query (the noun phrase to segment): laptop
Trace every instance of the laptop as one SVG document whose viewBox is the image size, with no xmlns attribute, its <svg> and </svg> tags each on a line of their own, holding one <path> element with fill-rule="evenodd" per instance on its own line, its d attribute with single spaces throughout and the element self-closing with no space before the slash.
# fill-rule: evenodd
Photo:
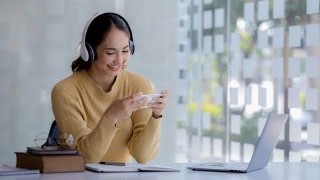
<svg viewBox="0 0 320 180">
<path fill-rule="evenodd" d="M 231 172 L 245 173 L 261 169 L 267 166 L 277 142 L 280 135 L 288 118 L 288 114 L 271 114 L 269 116 L 257 143 L 251 159 L 249 163 L 206 163 L 189 166 L 187 168 L 192 170 L 205 171 Z"/>
</svg>

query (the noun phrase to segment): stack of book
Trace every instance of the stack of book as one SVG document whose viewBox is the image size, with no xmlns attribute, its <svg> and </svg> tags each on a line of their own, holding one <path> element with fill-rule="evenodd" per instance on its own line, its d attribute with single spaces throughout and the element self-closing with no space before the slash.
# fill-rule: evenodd
<svg viewBox="0 0 320 180">
<path fill-rule="evenodd" d="M 27 152 L 16 152 L 16 168 L 38 169 L 41 173 L 58 172 L 79 172 L 85 170 L 85 164 L 84 159 L 76 150 L 72 149 L 68 149 L 56 147 L 48 147 L 44 148 L 38 147 L 27 147 Z"/>
</svg>

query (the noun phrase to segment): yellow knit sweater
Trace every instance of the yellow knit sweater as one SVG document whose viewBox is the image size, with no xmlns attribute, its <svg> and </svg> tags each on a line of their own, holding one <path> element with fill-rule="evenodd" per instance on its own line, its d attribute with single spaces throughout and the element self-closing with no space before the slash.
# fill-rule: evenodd
<svg viewBox="0 0 320 180">
<path fill-rule="evenodd" d="M 96 163 L 101 161 L 118 162 L 126 162 L 130 161 L 132 157 L 139 163 L 145 163 L 153 158 L 156 154 L 159 148 L 160 142 L 160 137 L 161 119 L 153 119 L 151 109 L 144 109 L 136 111 L 128 118 L 119 120 L 116 126 L 110 123 L 104 115 L 105 110 L 110 106 L 113 101 L 140 92 L 144 94 L 153 93 L 155 90 L 153 85 L 150 81 L 143 77 L 134 73 L 124 70 L 118 75 L 110 92 L 107 93 L 90 78 L 85 70 L 73 73 L 73 74 L 55 85 L 52 91 L 52 109 L 61 134 L 71 134 L 74 138 L 74 143 L 73 148 L 75 148 L 85 157 L 86 163 Z"/>
</svg>

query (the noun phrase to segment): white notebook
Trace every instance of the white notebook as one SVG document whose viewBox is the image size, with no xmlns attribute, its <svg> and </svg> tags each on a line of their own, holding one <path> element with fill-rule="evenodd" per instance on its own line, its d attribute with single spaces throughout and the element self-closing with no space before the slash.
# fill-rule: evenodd
<svg viewBox="0 0 320 180">
<path fill-rule="evenodd" d="M 40 173 L 39 170 L 24 169 L 20 168 L 13 167 L 6 165 L 2 165 L 0 168 L 0 176 L 18 175 L 23 175 L 34 174 L 38 174 Z"/>
<path fill-rule="evenodd" d="M 138 164 L 128 164 L 124 166 L 114 165 L 96 164 L 86 164 L 86 169 L 89 170 L 96 172 L 106 173 L 125 172 L 178 172 L 181 170 L 174 168 L 171 167 L 157 166 L 156 165 L 146 166 Z"/>
</svg>

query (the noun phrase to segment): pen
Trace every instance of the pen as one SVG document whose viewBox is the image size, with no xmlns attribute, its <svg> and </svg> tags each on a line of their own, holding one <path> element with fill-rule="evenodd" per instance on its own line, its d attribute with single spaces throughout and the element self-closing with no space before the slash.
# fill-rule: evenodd
<svg viewBox="0 0 320 180">
<path fill-rule="evenodd" d="M 125 162 L 100 162 L 100 164 L 109 165 L 123 166 L 127 165 L 126 164 Z"/>
</svg>

